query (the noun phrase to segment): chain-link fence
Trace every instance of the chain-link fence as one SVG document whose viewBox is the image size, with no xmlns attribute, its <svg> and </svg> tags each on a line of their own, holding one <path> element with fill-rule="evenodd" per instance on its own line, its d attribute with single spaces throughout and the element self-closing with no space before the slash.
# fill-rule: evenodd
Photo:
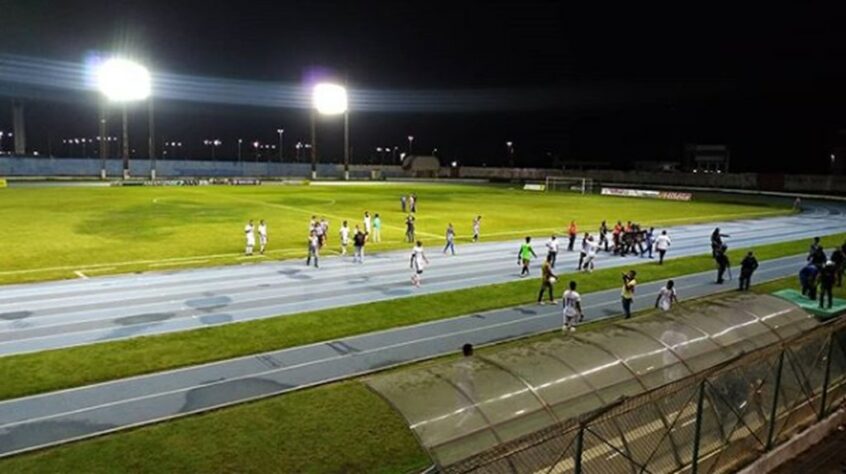
<svg viewBox="0 0 846 474">
<path fill-rule="evenodd" d="M 708 473 L 731 472 L 753 460 L 799 431 L 819 421 L 842 404 L 846 395 L 846 319 L 832 321 L 768 346 L 739 355 L 731 360 L 664 386 L 618 400 L 596 410 L 507 442 L 440 469 L 446 473 L 634 473 L 656 473 L 677 472 Z"/>
</svg>

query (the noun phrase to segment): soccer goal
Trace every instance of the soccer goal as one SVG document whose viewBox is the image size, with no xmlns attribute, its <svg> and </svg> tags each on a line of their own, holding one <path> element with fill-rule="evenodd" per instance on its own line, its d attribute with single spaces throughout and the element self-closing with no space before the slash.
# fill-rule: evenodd
<svg viewBox="0 0 846 474">
<path fill-rule="evenodd" d="M 581 177 L 570 177 L 548 176 L 547 175 L 545 184 L 547 191 L 557 191 L 578 192 L 584 194 L 592 193 L 594 184 L 593 179 Z"/>
</svg>

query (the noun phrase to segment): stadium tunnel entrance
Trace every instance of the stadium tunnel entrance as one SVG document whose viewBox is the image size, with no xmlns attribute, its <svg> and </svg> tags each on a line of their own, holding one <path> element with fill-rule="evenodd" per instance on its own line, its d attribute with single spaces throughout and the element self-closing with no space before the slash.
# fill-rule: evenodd
<svg viewBox="0 0 846 474">
<path fill-rule="evenodd" d="M 507 348 L 489 354 L 372 376 L 366 383 L 398 411 L 431 457 L 437 472 L 523 473 L 528 472 L 724 472 L 733 470 L 829 414 L 846 398 L 846 318 L 837 318 L 823 322 L 789 302 L 773 296 L 741 294 L 721 297 L 655 316 L 613 323 L 610 327 Z"/>
</svg>

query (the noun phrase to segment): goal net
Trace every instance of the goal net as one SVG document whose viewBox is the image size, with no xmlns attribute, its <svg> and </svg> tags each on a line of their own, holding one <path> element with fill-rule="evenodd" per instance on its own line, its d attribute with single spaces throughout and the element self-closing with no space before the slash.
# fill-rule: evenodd
<svg viewBox="0 0 846 474">
<path fill-rule="evenodd" d="M 559 191 L 576 192 L 584 194 L 592 193 L 593 189 L 593 179 L 580 177 L 567 177 L 547 176 L 545 184 L 547 191 Z"/>
</svg>

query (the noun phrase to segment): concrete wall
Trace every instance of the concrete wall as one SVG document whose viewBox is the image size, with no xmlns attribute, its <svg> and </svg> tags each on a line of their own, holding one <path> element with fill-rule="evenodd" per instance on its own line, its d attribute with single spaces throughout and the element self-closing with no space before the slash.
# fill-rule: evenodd
<svg viewBox="0 0 846 474">
<path fill-rule="evenodd" d="M 260 163 L 250 162 L 158 160 L 156 167 L 158 177 L 226 177 L 230 176 L 261 177 L 306 177 L 311 175 L 311 165 L 307 163 Z M 100 177 L 101 160 L 93 158 L 66 158 L 0 157 L 0 176 L 45 176 Z M 150 177 L 150 160 L 130 160 L 130 176 L 140 178 Z M 341 177 L 343 173 L 343 166 L 334 164 L 317 164 L 318 177 Z M 122 161 L 114 159 L 106 160 L 107 177 L 122 177 Z M 350 175 L 355 178 L 370 178 L 372 166 L 357 165 L 350 167 Z M 389 177 L 400 177 L 406 175 L 399 166 L 383 166 L 382 175 Z"/>
</svg>

